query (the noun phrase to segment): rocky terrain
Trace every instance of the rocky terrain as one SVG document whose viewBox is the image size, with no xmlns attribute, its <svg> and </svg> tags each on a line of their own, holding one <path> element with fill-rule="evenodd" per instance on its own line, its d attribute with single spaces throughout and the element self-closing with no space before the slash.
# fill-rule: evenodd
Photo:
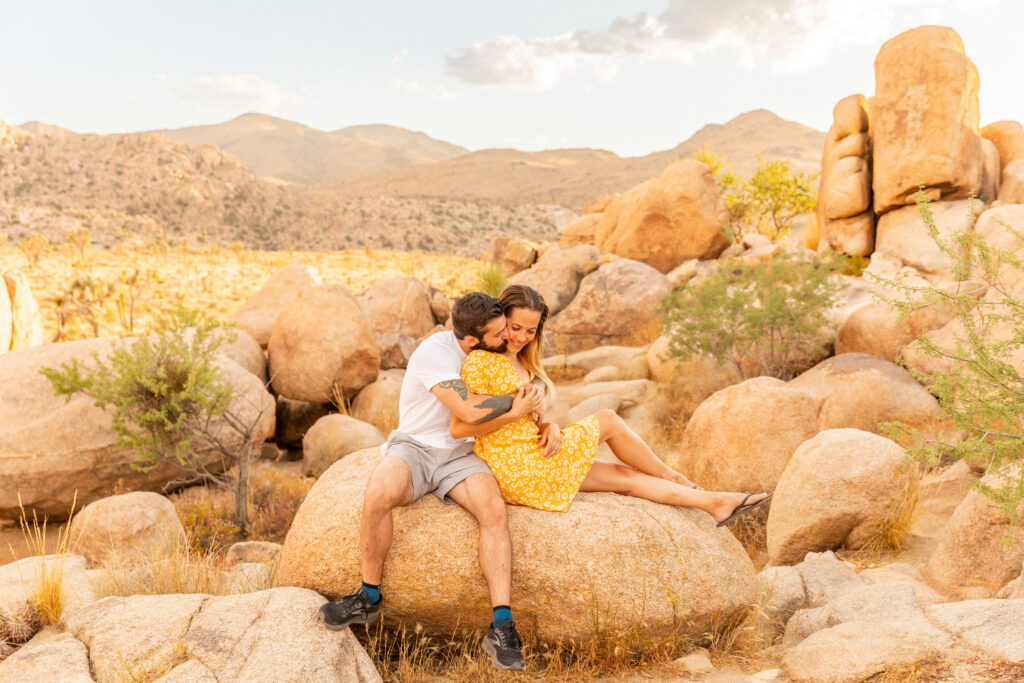
<svg viewBox="0 0 1024 683">
<path fill-rule="evenodd" d="M 581 680 L 697 680 L 722 682 L 1015 681 L 1024 677 L 1024 531 L 982 488 L 1010 481 L 1020 473 L 996 460 L 946 457 L 926 464 L 909 458 L 910 436 L 887 431 L 885 423 L 896 419 L 927 439 L 963 439 L 926 383 L 954 362 L 922 352 L 919 334 L 951 349 L 963 332 L 952 306 L 926 306 L 904 320 L 874 296 L 904 286 L 962 287 L 992 273 L 958 272 L 928 236 L 912 196 L 922 179 L 942 236 L 965 226 L 1015 255 L 995 271 L 1010 284 L 985 291 L 985 302 L 1010 303 L 1019 291 L 1024 197 L 1019 194 L 1024 132 L 1018 121 L 978 125 L 977 74 L 952 29 L 920 26 L 886 42 L 876 61 L 876 95 L 843 98 L 825 143 L 819 229 L 800 240 L 775 243 L 756 233 L 723 240 L 724 199 L 707 166 L 693 160 L 674 161 L 648 180 L 591 204 L 554 245 L 508 236 L 494 241 L 491 256 L 549 302 L 544 366 L 559 388 L 545 415 L 562 426 L 600 410 L 613 410 L 669 464 L 709 489 L 772 490 L 770 507 L 727 529 L 702 512 L 604 493 L 581 493 L 565 514 L 509 506 L 514 552 L 512 602 L 527 642 L 528 676 Z M 305 485 L 279 544 L 253 536 L 207 554 L 185 544 L 199 502 L 213 495 L 201 485 L 162 495 L 178 473 L 168 468 L 134 471 L 105 411 L 84 397 L 58 397 L 37 370 L 64 360 L 108 355 L 117 340 L 102 337 L 44 344 L 38 306 L 24 273 L 7 272 L 0 294 L 0 413 L 0 465 L 0 517 L 13 524 L 24 506 L 59 520 L 75 497 L 80 508 L 58 550 L 0 566 L 0 678 L 13 681 L 66 680 L 497 680 L 472 639 L 489 614 L 472 517 L 429 496 L 394 512 L 395 540 L 384 571 L 386 630 L 328 632 L 313 617 L 317 606 L 352 589 L 361 572 L 357 541 L 365 484 L 395 417 L 407 358 L 424 337 L 451 325 L 447 293 L 412 273 L 392 274 L 355 290 L 343 275 L 296 259 L 264 272 L 227 316 L 238 335 L 214 363 L 243 406 L 274 406 L 253 418 L 261 469 L 299 471 Z M 741 266 L 811 258 L 826 246 L 864 259 L 867 268 L 830 275 L 842 288 L 819 330 L 829 341 L 820 352 L 801 355 L 785 380 L 703 355 L 675 359 L 655 309 L 664 294 Z M 982 329 L 995 340 L 1012 339 L 1016 331 L 995 324 Z M 26 138 L 7 127 L 0 141 L 16 149 Z M 1019 383 L 1024 361 L 1019 352 L 1007 359 Z M 901 98 L 895 84 L 923 93 L 921 98 Z"/>
</svg>

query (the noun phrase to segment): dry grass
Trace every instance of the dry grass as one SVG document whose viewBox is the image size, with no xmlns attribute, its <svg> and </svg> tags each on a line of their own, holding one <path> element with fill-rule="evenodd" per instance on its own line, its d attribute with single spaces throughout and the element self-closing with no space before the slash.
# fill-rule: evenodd
<svg viewBox="0 0 1024 683">
<path fill-rule="evenodd" d="M 59 532 L 56 547 L 53 553 L 56 557 L 47 561 L 46 551 L 47 519 L 45 518 L 40 522 L 34 510 L 29 522 L 19 494 L 20 522 L 22 532 L 31 555 L 37 556 L 36 567 L 37 586 L 31 598 L 31 608 L 38 614 L 41 625 L 46 625 L 58 623 L 67 605 L 67 597 L 64 592 L 64 564 L 72 546 L 70 535 L 71 523 L 74 515 L 77 497 L 73 501 L 67 522 Z"/>
<path fill-rule="evenodd" d="M 353 249 L 342 251 L 263 251 L 217 247 L 198 247 L 155 245 L 137 248 L 85 249 L 85 258 L 73 260 L 55 250 L 42 256 L 37 267 L 32 268 L 19 250 L 12 245 L 0 245 L 0 265 L 23 272 L 41 309 L 45 339 L 49 341 L 57 336 L 57 308 L 74 281 L 89 278 L 93 281 L 88 307 L 98 326 L 98 335 L 107 337 L 151 332 L 156 314 L 172 311 L 183 296 L 190 308 L 204 312 L 215 319 L 225 319 L 260 288 L 274 271 L 289 265 L 311 265 L 321 273 L 325 282 L 341 284 L 356 294 L 378 279 L 400 276 L 414 276 L 453 297 L 475 288 L 477 273 L 484 262 L 478 259 L 426 252 Z M 65 330 L 69 340 L 94 336 L 93 327 L 78 313 L 70 318 Z M 129 322 L 128 309 L 134 310 L 134 320 Z"/>
<path fill-rule="evenodd" d="M 250 471 L 249 482 L 250 486 L 249 515 L 253 528 L 247 538 L 243 536 L 235 520 L 235 502 L 233 492 L 213 489 L 199 489 L 203 496 L 177 495 L 174 502 L 177 513 L 195 550 L 204 553 L 220 550 L 232 543 L 243 540 L 258 540 L 282 543 L 297 511 L 313 484 L 313 480 L 257 463 Z"/>
<path fill-rule="evenodd" d="M 399 421 L 399 412 L 396 405 L 387 405 L 373 412 L 365 417 L 367 422 L 377 428 L 385 437 L 398 427 Z"/>
<path fill-rule="evenodd" d="M 881 522 L 878 530 L 862 547 L 855 549 L 843 549 L 837 554 L 840 558 L 861 568 L 875 567 L 891 562 L 906 546 L 910 530 L 917 516 L 917 507 L 921 491 L 921 479 L 915 465 L 907 465 L 916 469 L 905 477 L 897 499 L 890 512 Z"/>
<path fill-rule="evenodd" d="M 769 649 L 781 631 L 767 619 L 752 619 L 766 599 L 750 610 L 715 618 L 702 626 L 680 625 L 675 632 L 653 639 L 639 629 L 602 630 L 583 642 L 571 641 L 544 643 L 525 636 L 523 650 L 527 666 L 526 673 L 497 672 L 479 646 L 484 631 L 461 630 L 444 639 L 428 636 L 421 629 L 389 628 L 381 624 L 353 631 L 373 660 L 385 681 L 408 683 L 424 683 L 442 680 L 453 683 L 529 680 L 585 681 L 663 666 L 701 646 L 706 647 L 716 664 L 742 667 L 749 670 L 775 664 L 769 657 Z"/>
</svg>

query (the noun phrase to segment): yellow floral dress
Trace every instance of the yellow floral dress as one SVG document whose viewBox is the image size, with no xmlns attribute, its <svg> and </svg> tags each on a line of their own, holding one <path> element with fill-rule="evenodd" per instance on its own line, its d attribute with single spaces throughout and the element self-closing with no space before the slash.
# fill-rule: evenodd
<svg viewBox="0 0 1024 683">
<path fill-rule="evenodd" d="M 563 429 L 561 451 L 549 458 L 544 457 L 538 440 L 539 428 L 529 415 L 490 433 L 476 438 L 475 452 L 491 469 L 507 502 L 552 511 L 565 511 L 576 495 L 595 458 L 599 441 L 599 426 L 596 416 L 590 416 Z M 519 373 L 508 358 L 500 354 L 478 350 L 470 353 L 461 370 L 462 379 L 472 393 L 495 395 L 514 393 L 522 383 Z"/>
</svg>

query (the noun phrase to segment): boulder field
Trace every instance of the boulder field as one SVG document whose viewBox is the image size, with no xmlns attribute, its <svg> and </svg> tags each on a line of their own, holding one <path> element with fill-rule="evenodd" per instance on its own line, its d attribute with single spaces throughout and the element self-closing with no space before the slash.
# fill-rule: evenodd
<svg viewBox="0 0 1024 683">
<path fill-rule="evenodd" d="M 596 628 L 605 631 L 640 627 L 654 637 L 691 624 L 697 629 L 713 617 L 736 612 L 752 604 L 756 596 L 755 570 L 743 548 L 726 529 L 718 528 L 706 513 L 610 494 L 581 494 L 564 514 L 516 506 L 507 507 L 513 544 L 513 603 L 520 628 L 548 642 L 593 637 Z M 468 513 L 456 505 L 445 505 L 430 495 L 394 513 L 394 542 L 385 567 L 386 617 L 390 623 L 423 628 L 429 635 L 448 636 L 457 629 L 488 624 L 490 611 L 487 587 L 478 565 L 478 524 Z M 365 481 L 381 457 L 376 447 L 350 455 L 333 465 L 319 478 L 298 511 L 285 542 L 277 577 L 280 584 L 313 589 L 333 600 L 356 589 L 360 581 L 359 530 Z"/>
</svg>

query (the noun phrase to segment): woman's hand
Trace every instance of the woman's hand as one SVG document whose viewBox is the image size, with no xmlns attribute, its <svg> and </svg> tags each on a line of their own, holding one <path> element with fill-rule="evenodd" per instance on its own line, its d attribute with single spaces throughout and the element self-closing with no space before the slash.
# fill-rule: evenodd
<svg viewBox="0 0 1024 683">
<path fill-rule="evenodd" d="M 561 433 L 557 424 L 553 423 L 545 423 L 541 431 L 539 444 L 542 449 L 542 456 L 548 459 L 558 453 L 561 447 L 562 439 Z"/>
</svg>

